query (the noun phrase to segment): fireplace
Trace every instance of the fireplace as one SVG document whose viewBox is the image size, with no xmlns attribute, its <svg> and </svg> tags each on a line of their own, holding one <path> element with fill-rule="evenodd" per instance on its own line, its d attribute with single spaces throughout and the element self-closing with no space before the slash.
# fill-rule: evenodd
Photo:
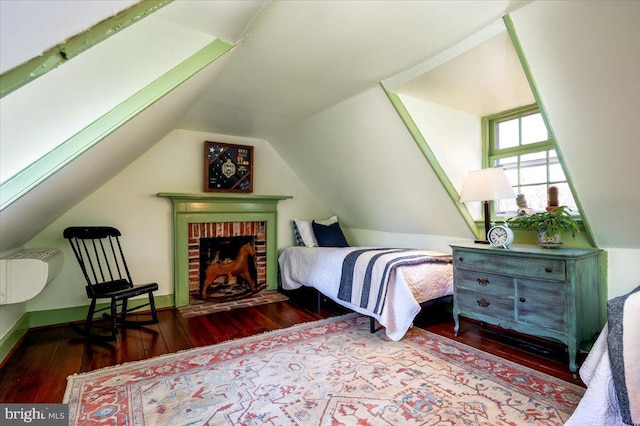
<svg viewBox="0 0 640 426">
<path fill-rule="evenodd" d="M 158 193 L 157 196 L 170 199 L 172 203 L 173 223 L 173 251 L 174 289 L 175 307 L 188 306 L 193 280 L 200 286 L 200 265 L 192 265 L 193 243 L 192 236 L 206 234 L 205 238 L 243 236 L 255 237 L 255 247 L 264 252 L 261 256 L 256 249 L 257 281 L 262 282 L 267 290 L 277 290 L 277 202 L 292 197 L 288 196 L 247 195 L 241 194 L 198 194 Z M 229 235 L 216 235 L 220 229 Z M 257 233 L 247 231 L 252 229 L 259 228 Z M 195 256 L 199 257 L 199 250 Z"/>
<path fill-rule="evenodd" d="M 189 223 L 188 227 L 189 239 L 189 288 L 190 300 L 199 299 L 217 302 L 225 302 L 245 298 L 265 289 L 267 285 L 266 274 L 267 265 L 266 258 L 266 222 L 262 221 L 246 222 Z"/>
</svg>

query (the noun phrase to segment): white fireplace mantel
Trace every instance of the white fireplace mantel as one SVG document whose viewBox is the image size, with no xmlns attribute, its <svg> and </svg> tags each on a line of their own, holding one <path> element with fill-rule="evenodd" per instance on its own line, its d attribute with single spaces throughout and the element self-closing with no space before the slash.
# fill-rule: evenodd
<svg viewBox="0 0 640 426">
<path fill-rule="evenodd" d="M 189 305 L 189 271 L 188 248 L 188 223 L 230 222 L 263 221 L 267 223 L 267 289 L 277 289 L 277 201 L 293 198 L 291 196 L 230 194 L 210 193 L 197 194 L 160 192 L 156 196 L 171 199 L 173 211 L 174 269 L 174 295 L 176 307 Z"/>
</svg>

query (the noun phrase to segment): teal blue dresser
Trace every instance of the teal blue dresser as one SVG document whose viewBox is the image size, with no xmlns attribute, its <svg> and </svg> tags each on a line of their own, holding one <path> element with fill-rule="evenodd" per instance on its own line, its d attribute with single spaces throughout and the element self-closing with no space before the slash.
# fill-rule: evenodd
<svg viewBox="0 0 640 426">
<path fill-rule="evenodd" d="M 570 372 L 577 372 L 576 355 L 581 342 L 591 340 L 602 328 L 600 310 L 600 286 L 599 257 L 601 249 L 545 249 L 530 245 L 513 245 L 508 249 L 496 248 L 481 244 L 468 243 L 452 245 L 454 273 L 454 316 L 456 337 L 460 329 L 459 315 L 531 335 L 559 341 L 568 347 Z"/>
</svg>

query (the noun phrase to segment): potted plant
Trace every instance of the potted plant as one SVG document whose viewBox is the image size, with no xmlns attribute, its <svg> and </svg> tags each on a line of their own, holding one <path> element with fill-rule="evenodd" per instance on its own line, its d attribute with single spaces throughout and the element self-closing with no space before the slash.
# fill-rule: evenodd
<svg viewBox="0 0 640 426">
<path fill-rule="evenodd" d="M 520 229 L 536 231 L 538 235 L 538 245 L 549 248 L 559 247 L 563 244 L 560 237 L 560 232 L 570 232 L 573 238 L 579 231 L 578 224 L 575 219 L 571 216 L 570 211 L 566 206 L 560 206 L 550 211 L 539 212 L 529 215 L 522 210 L 517 216 L 507 219 L 513 229 Z"/>
</svg>

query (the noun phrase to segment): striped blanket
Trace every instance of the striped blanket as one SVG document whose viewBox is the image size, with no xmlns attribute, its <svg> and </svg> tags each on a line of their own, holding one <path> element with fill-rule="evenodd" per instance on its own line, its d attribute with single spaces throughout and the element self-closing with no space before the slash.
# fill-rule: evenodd
<svg viewBox="0 0 640 426">
<path fill-rule="evenodd" d="M 629 425 L 640 425 L 640 330 L 639 325 L 640 313 L 640 285 L 629 294 L 609 300 L 607 304 L 608 335 L 607 340 L 613 380 L 623 422 Z"/>
<path fill-rule="evenodd" d="M 448 255 L 436 256 L 413 250 L 402 249 L 368 248 L 354 251 L 345 256 L 342 266 L 342 271 L 338 293 L 338 299 L 351 303 L 376 314 L 380 315 L 384 309 L 390 276 L 396 267 L 426 263 L 450 263 L 452 257 Z"/>
<path fill-rule="evenodd" d="M 304 286 L 312 287 L 335 302 L 347 308 L 376 319 L 385 329 L 386 335 L 392 340 L 399 341 L 410 327 L 415 317 L 421 309 L 421 303 L 453 294 L 453 285 L 451 256 L 443 252 L 396 249 L 387 249 L 355 247 L 288 247 L 281 252 L 278 261 L 280 268 L 281 287 L 285 290 L 292 290 Z"/>
</svg>

